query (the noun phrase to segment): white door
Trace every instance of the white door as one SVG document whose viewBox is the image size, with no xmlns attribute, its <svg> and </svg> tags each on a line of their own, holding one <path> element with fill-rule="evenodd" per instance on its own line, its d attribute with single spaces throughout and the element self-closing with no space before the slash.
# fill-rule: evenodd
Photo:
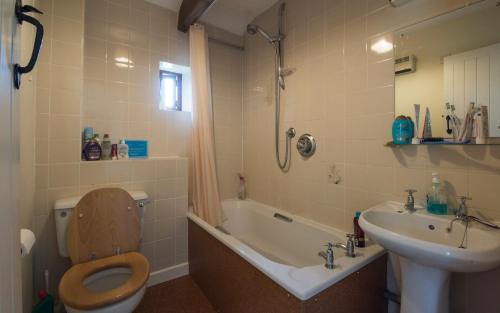
<svg viewBox="0 0 500 313">
<path fill-rule="evenodd" d="M 14 313 L 22 311 L 20 285 L 20 258 L 19 233 L 17 219 L 16 188 L 16 179 L 15 175 L 18 164 L 18 152 L 19 148 L 16 128 L 18 124 L 17 119 L 15 93 L 13 88 L 12 69 L 15 57 L 14 53 L 16 21 L 14 16 L 15 0 L 0 0 L 0 104 L 0 313 Z"/>
<path fill-rule="evenodd" d="M 444 58 L 444 69 L 445 103 L 455 104 L 456 110 L 456 115 L 462 118 L 465 116 L 465 112 L 470 102 L 474 102 L 478 106 L 487 106 L 489 111 L 489 137 L 500 137 L 500 44 L 497 44 L 485 47 L 450 56 Z"/>
</svg>

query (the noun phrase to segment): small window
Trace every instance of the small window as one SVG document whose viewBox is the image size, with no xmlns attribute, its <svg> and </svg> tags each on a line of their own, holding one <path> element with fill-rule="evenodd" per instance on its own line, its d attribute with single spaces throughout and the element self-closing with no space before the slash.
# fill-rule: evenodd
<svg viewBox="0 0 500 313">
<path fill-rule="evenodd" d="M 163 70 L 160 70 L 160 92 L 161 98 L 160 109 L 165 110 L 173 110 L 182 111 L 182 74 L 177 73 Z"/>
</svg>

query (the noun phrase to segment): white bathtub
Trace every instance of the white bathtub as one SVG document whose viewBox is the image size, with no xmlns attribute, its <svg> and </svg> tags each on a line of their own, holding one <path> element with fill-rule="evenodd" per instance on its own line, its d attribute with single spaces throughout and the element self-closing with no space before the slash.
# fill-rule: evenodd
<svg viewBox="0 0 500 313">
<path fill-rule="evenodd" d="M 338 230 L 282 211 L 251 200 L 240 201 L 234 200 L 225 200 L 222 204 L 227 219 L 220 229 L 213 227 L 192 213 L 188 213 L 188 218 L 204 229 L 232 250 L 261 271 L 300 300 L 306 300 L 334 284 L 385 253 L 380 246 L 368 243 L 367 247 L 362 249 L 356 249 L 357 256 L 353 258 L 346 257 L 343 249 L 335 249 L 335 268 L 331 271 L 324 267 L 325 260 L 318 256 L 318 252 L 325 249 L 324 245 L 328 242 L 346 242 L 346 233 Z M 293 220 L 289 222 L 274 217 L 276 212 Z"/>
</svg>

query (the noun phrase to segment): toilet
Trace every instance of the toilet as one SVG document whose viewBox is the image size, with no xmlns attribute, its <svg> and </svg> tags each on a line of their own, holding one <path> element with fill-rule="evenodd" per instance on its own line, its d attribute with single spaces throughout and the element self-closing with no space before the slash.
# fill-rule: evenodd
<svg viewBox="0 0 500 313">
<path fill-rule="evenodd" d="M 66 257 L 70 257 L 73 265 L 64 275 L 59 284 L 59 296 L 68 313 L 131 313 L 137 307 L 145 293 L 147 281 L 149 277 L 149 263 L 143 255 L 137 252 L 142 235 L 143 221 L 145 206 L 148 197 L 145 192 L 128 192 L 119 188 L 104 188 L 92 191 L 83 196 L 57 200 L 54 207 L 59 255 Z"/>
</svg>

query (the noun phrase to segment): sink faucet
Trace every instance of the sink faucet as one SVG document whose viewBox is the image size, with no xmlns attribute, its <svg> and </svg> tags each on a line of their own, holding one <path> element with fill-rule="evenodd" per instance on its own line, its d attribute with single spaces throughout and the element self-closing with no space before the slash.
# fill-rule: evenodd
<svg viewBox="0 0 500 313">
<path fill-rule="evenodd" d="M 455 217 L 461 219 L 459 218 L 464 218 L 468 216 L 468 213 L 467 200 L 473 200 L 469 197 L 463 196 L 459 196 L 458 199 L 460 202 L 459 207 L 455 212 Z"/>
<path fill-rule="evenodd" d="M 355 253 L 354 248 L 355 247 L 354 242 L 354 234 L 347 234 L 346 237 L 348 238 L 346 244 L 338 243 L 334 245 L 336 248 L 340 248 L 345 250 L 345 255 L 349 257 L 354 258 L 355 257 Z"/>
<path fill-rule="evenodd" d="M 326 251 L 321 251 L 317 254 L 321 257 L 325 259 L 325 267 L 328 269 L 332 270 L 334 267 L 334 254 L 333 250 L 334 244 L 333 244 L 329 242 L 324 246 L 328 247 Z"/>
<path fill-rule="evenodd" d="M 415 200 L 413 194 L 418 191 L 416 190 L 412 189 L 411 189 L 404 190 L 408 193 L 407 200 L 407 201 L 404 207 L 408 212 L 412 213 L 416 211 L 415 206 Z"/>
<path fill-rule="evenodd" d="M 452 231 L 453 225 L 456 221 L 460 221 L 465 223 L 467 228 L 469 222 L 474 221 L 479 223 L 485 226 L 495 229 L 500 229 L 500 226 L 494 224 L 487 221 L 474 216 L 469 215 L 468 212 L 467 200 L 473 200 L 469 197 L 464 196 L 460 196 L 456 198 L 458 198 L 460 202 L 459 207 L 455 212 L 455 218 L 451 220 L 449 227 L 446 229 L 449 234 Z"/>
</svg>

